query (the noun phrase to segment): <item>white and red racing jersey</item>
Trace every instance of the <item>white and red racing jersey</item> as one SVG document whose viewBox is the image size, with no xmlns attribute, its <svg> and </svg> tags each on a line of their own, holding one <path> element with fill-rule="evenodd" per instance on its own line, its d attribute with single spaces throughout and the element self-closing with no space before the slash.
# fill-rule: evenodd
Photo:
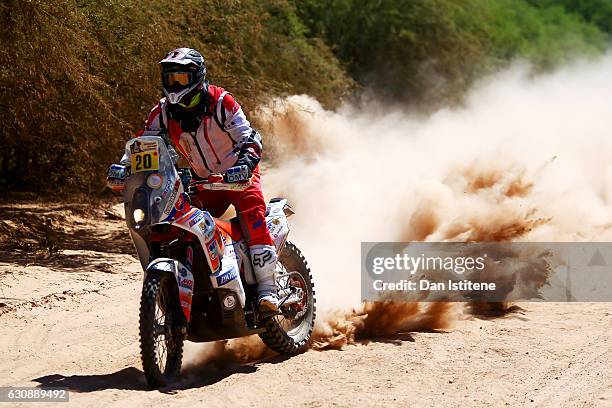
<svg viewBox="0 0 612 408">
<path fill-rule="evenodd" d="M 221 174 L 236 163 L 240 153 L 246 150 L 252 155 L 260 158 L 262 149 L 261 136 L 251 126 L 242 109 L 233 96 L 222 88 L 212 85 L 208 85 L 209 99 L 205 111 L 198 115 L 198 121 L 194 124 L 193 120 L 189 123 L 182 121 L 180 116 L 173 114 L 173 109 L 164 98 L 152 109 L 145 124 L 145 129 L 137 135 L 158 135 L 163 131 L 167 131 L 170 138 L 177 149 L 188 161 L 192 169 L 198 176 L 205 178 L 212 173 Z"/>
</svg>

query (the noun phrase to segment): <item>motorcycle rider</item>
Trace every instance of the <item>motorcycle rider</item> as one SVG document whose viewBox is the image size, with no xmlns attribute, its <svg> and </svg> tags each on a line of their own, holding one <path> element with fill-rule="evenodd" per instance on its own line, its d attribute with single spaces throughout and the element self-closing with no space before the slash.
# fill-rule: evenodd
<svg viewBox="0 0 612 408">
<path fill-rule="evenodd" d="M 266 206 L 261 188 L 259 166 L 262 149 L 261 135 L 252 128 L 243 111 L 232 95 L 220 87 L 210 84 L 206 79 L 206 68 L 203 56 L 196 50 L 189 48 L 178 48 L 171 51 L 160 61 L 163 92 L 165 96 L 150 112 L 144 127 L 137 135 L 167 135 L 175 147 L 188 162 L 196 177 L 205 178 L 212 174 L 225 174 L 225 182 L 252 180 L 252 184 L 244 191 L 199 191 L 193 199 L 196 205 L 205 204 L 207 210 L 215 217 L 221 216 L 231 204 L 235 206 L 244 236 L 250 248 L 251 258 L 257 283 L 259 311 L 278 311 L 278 302 L 274 273 L 277 257 L 273 241 L 265 221 Z M 108 184 L 113 190 L 119 190 L 123 182 L 109 171 Z"/>
</svg>

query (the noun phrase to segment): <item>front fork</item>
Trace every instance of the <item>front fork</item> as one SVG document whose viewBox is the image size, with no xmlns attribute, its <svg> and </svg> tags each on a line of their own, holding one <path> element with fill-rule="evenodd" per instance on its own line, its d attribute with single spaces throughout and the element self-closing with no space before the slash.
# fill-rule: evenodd
<svg viewBox="0 0 612 408">
<path fill-rule="evenodd" d="M 193 260 L 193 251 L 191 247 L 187 247 L 187 255 L 184 263 L 174 259 L 168 258 L 157 258 L 150 262 L 146 270 L 146 274 L 155 273 L 167 273 L 173 275 L 177 284 L 179 302 L 182 313 L 179 313 L 180 318 L 176 325 L 181 327 L 181 332 L 185 332 L 191 316 L 191 310 L 194 281 L 193 275 L 191 271 L 191 267 Z"/>
</svg>

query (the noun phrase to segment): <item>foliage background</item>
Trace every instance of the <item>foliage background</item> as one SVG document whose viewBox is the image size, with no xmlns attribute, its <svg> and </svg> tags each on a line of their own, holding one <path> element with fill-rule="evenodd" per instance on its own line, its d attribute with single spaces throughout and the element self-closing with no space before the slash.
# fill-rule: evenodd
<svg viewBox="0 0 612 408">
<path fill-rule="evenodd" d="M 577 56 L 598 56 L 609 47 L 612 27 L 612 3 L 606 0 L 422 0 L 417 2 L 409 0 L 188 0 L 177 2 L 154 0 L 4 0 L 0 5 L 0 192 L 25 191 L 43 195 L 54 194 L 95 197 L 102 194 L 107 166 L 119 156 L 124 141 L 141 126 L 146 114 L 160 96 L 158 60 L 170 49 L 183 45 L 199 49 L 207 60 L 210 81 L 231 90 L 249 111 L 273 96 L 307 92 L 329 108 L 337 106 L 343 99 L 365 95 L 429 110 L 442 105 L 461 103 L 461 97 L 475 79 L 499 69 L 518 57 L 532 61 L 536 71 L 549 69 Z"/>
</svg>

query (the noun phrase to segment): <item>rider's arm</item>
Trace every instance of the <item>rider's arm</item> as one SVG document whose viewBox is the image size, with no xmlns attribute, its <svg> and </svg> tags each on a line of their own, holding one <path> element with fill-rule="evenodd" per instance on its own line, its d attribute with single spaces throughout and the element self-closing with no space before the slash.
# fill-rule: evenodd
<svg viewBox="0 0 612 408">
<path fill-rule="evenodd" d="M 238 160 L 236 165 L 247 165 L 252 172 L 261 159 L 262 145 L 262 140 L 260 134 L 252 128 L 243 111 L 239 105 L 231 94 L 226 94 L 221 104 L 221 118 L 225 118 L 224 123 L 224 129 L 233 139 L 239 152 Z"/>
<path fill-rule="evenodd" d="M 136 136 L 159 136 L 165 133 L 166 126 L 165 125 L 166 121 L 165 114 L 163 110 L 163 105 L 161 100 L 149 113 L 145 123 L 144 129 L 139 132 Z"/>
</svg>

